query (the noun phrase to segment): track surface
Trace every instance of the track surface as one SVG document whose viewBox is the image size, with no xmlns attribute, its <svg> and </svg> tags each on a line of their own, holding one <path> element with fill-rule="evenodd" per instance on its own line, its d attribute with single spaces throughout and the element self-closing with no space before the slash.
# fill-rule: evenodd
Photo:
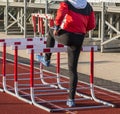
<svg viewBox="0 0 120 114">
<path fill-rule="evenodd" d="M 9 93 L 1 92 L 0 93 L 0 114 L 48 114 L 50 113 L 37 107 L 20 100 L 18 98 L 8 94 Z M 87 109 L 81 110 L 65 111 L 53 112 L 56 114 L 61 114 L 65 113 L 70 114 L 120 114 L 120 95 L 97 88 L 95 88 L 95 93 L 96 97 L 102 99 L 111 103 L 115 104 L 116 106 L 115 108 L 107 107 L 108 108 Z M 42 96 L 37 98 L 37 100 L 41 102 L 42 101 L 44 100 L 45 101 L 57 99 L 61 99 L 66 100 L 67 98 L 67 94 L 59 95 L 48 95 L 51 93 L 47 92 L 44 92 L 44 94 L 49 94 L 46 96 Z M 77 107 L 87 106 L 96 105 L 100 105 L 100 104 L 90 100 L 85 100 L 87 101 L 77 101 L 76 104 Z M 12 62 L 8 62 L 7 60 L 6 67 L 6 74 L 13 74 L 14 72 L 14 65 Z M 29 66 L 19 64 L 18 67 L 18 72 L 21 73 L 26 73 L 30 72 L 29 67 Z M 57 107 L 61 108 L 62 107 L 67 108 L 64 101 L 60 103 L 52 103 L 52 105 L 50 104 L 45 103 L 44 106 L 47 106 L 53 108 L 53 107 Z M 8 89 L 12 89 L 14 88 L 14 85 L 13 80 L 7 80 L 9 79 L 13 79 L 14 76 L 13 75 L 11 76 L 6 76 L 7 82 L 7 87 Z M 29 81 L 31 80 L 19 80 L 19 84 L 29 84 Z M 20 76 L 18 76 L 18 79 L 20 79 L 29 78 L 29 74 L 26 75 L 24 74 Z M 20 90 L 21 94 L 29 94 L 29 89 L 25 90 Z M 55 79 L 46 79 L 46 82 L 53 83 L 55 83 Z M 79 82 L 78 87 L 85 87 L 89 85 L 87 85 L 83 83 Z M 53 75 L 52 73 L 48 72 L 44 72 L 44 75 L 47 77 Z M 78 91 L 83 93 L 90 94 L 88 90 L 78 90 Z M 2 83 L 2 76 L 0 76 L 0 88 L 3 88 Z M 34 81 L 34 84 L 41 84 L 41 81 L 37 79 L 37 80 Z M 68 81 L 70 80 L 62 76 L 61 81 Z M 2 62 L 0 62 L 0 74 L 2 74 Z M 36 73 L 35 78 L 39 78 L 39 75 L 37 74 Z M 64 84 L 63 84 L 65 88 L 66 86 L 67 88 L 68 84 Z M 33 70 L 36 72 L 37 71 L 38 73 L 38 70 L 37 69 Z M 27 99 L 30 99 L 28 96 Z M 39 94 L 43 94 L 42 92 Z M 14 93 L 13 89 L 12 91 Z M 41 89 L 44 90 L 46 89 Z M 77 95 L 76 98 L 78 97 Z M 24 88 L 26 88 L 25 86 Z M 48 90 L 47 88 L 46 90 Z M 59 92 L 61 92 L 60 90 Z M 54 93 L 53 91 L 52 93 Z M 37 92 L 36 94 L 38 94 Z"/>
</svg>

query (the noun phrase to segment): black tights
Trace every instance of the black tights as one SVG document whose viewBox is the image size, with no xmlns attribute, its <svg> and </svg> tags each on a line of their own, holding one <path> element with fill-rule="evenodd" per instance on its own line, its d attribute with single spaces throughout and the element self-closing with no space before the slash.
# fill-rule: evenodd
<svg viewBox="0 0 120 114">
<path fill-rule="evenodd" d="M 84 37 L 85 36 L 81 34 L 77 34 L 65 31 L 66 30 L 61 30 L 60 29 L 59 34 L 58 36 L 54 36 L 53 34 L 53 30 L 51 29 L 50 29 L 48 34 L 46 47 L 54 47 L 55 41 L 56 40 L 60 43 L 66 45 L 67 45 L 68 57 L 68 65 L 69 71 L 70 81 L 69 88 L 70 92 L 69 93 L 69 97 L 70 99 L 74 99 L 76 90 L 77 82 L 78 82 L 77 67 L 79 57 L 81 48 L 83 43 Z M 51 56 L 51 53 L 46 53 L 45 55 L 45 59 L 48 60 L 50 60 Z"/>
</svg>

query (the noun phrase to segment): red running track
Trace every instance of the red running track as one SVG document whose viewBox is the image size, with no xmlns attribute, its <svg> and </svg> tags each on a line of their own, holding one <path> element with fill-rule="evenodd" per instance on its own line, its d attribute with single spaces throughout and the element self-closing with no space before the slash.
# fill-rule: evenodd
<svg viewBox="0 0 120 114">
<path fill-rule="evenodd" d="M 0 92 L 0 114 L 50 114 L 50 113 L 35 106 L 24 102 L 15 97 L 4 92 Z M 107 91 L 101 89 L 95 88 L 95 93 L 96 97 L 104 100 L 114 104 L 117 106 L 113 108 L 111 107 L 104 108 L 92 109 L 79 110 L 67 111 L 63 111 L 55 112 L 55 114 L 91 114 L 120 114 L 120 95 Z M 65 94 L 57 96 L 49 95 L 45 96 L 41 96 L 41 99 L 46 101 L 50 99 L 67 99 L 67 95 L 68 94 L 64 95 Z M 98 105 L 99 104 L 95 102 L 90 100 L 85 100 L 87 101 L 82 101 L 76 102 L 77 107 L 96 105 Z M 6 67 L 6 73 L 9 74 L 10 74 L 14 72 L 14 65 L 12 62 L 8 62 L 7 60 Z M 18 67 L 18 72 L 21 73 L 29 72 L 29 66 L 19 64 Z M 13 85 L 13 80 L 9 80 L 8 82 L 7 80 L 7 85 L 8 89 L 9 89 L 13 88 L 14 84 Z M 63 103 L 55 103 L 53 104 L 54 106 L 65 107 L 66 109 L 65 103 L 66 102 L 61 102 Z M 18 82 L 23 84 L 29 83 L 29 80 L 25 81 L 27 80 L 21 81 L 21 80 Z M 21 94 L 22 92 L 26 94 L 29 93 L 29 90 L 21 90 Z M 0 88 L 2 88 L 2 76 L 0 76 Z M 87 86 L 86 84 L 79 82 L 78 86 Z M 24 75 L 24 74 L 20 77 L 23 78 L 29 78 L 29 75 Z M 1 72 L 2 67 L 2 63 L 0 61 L 0 74 L 2 74 L 2 70 Z M 44 75 L 49 76 L 51 76 L 51 74 L 49 71 L 48 73 L 44 72 Z M 53 79 L 51 81 L 50 79 L 46 79 L 46 81 L 50 83 L 56 80 Z M 41 81 L 39 80 L 35 80 L 34 83 L 41 83 Z M 89 94 L 89 92 L 88 90 L 84 90 L 83 93 Z M 68 79 L 63 77 L 62 78 L 61 80 L 66 81 L 68 81 Z M 13 76 L 9 76 L 9 78 L 13 79 Z M 37 75 L 35 75 L 35 77 L 40 77 Z M 38 71 L 36 68 L 35 71 Z M 64 85 L 67 86 L 69 85 Z M 29 100 L 29 97 L 28 98 Z"/>
</svg>

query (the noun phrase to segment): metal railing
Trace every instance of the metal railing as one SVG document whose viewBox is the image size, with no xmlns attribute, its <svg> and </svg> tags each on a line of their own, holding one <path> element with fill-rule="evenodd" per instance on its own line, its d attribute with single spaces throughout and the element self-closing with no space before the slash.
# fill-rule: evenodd
<svg viewBox="0 0 120 114">
<path fill-rule="evenodd" d="M 3 16 L 4 13 L 4 17 L 3 20 L 5 33 L 8 34 L 9 30 L 15 25 L 17 25 L 19 29 L 19 33 L 22 34 L 20 33 L 24 34 L 24 37 L 27 37 L 27 23 L 31 24 L 31 13 L 48 13 L 48 9 L 54 10 L 54 13 L 57 9 L 59 4 L 57 4 L 55 3 L 62 1 L 56 0 L 48 0 L 50 1 L 44 0 L 28 0 L 23 2 L 23 0 L 0 0 L 0 14 Z M 120 6 L 119 8 L 120 3 L 114 1 L 114 3 L 110 2 L 111 3 L 106 2 L 97 2 L 100 1 L 101 0 L 95 0 L 98 1 L 93 3 L 91 0 L 90 0 L 91 4 L 92 5 L 96 15 L 96 23 L 97 25 L 95 30 L 94 31 L 90 31 L 88 35 L 88 38 L 95 40 L 97 40 L 96 39 L 101 41 L 100 45 L 101 51 L 102 53 L 104 50 L 104 46 L 105 46 L 110 43 L 114 41 L 112 40 L 116 40 L 119 39 L 120 27 L 120 16 L 118 15 L 120 12 Z M 49 5 L 48 3 L 49 1 Z"/>
</svg>

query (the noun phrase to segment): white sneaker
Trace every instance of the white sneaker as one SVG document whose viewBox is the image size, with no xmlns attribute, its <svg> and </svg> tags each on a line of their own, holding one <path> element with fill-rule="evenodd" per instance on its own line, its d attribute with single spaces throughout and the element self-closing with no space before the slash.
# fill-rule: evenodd
<svg viewBox="0 0 120 114">
<path fill-rule="evenodd" d="M 74 107 L 75 105 L 75 104 L 74 100 L 70 99 L 68 99 L 66 103 L 66 105 L 70 107 Z"/>
</svg>

